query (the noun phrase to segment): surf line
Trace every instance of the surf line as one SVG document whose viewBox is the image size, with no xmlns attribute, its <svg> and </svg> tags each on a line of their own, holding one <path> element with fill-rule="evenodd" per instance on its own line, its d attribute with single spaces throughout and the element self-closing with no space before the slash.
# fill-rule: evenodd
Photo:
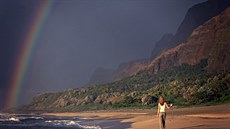
<svg viewBox="0 0 230 129">
<path fill-rule="evenodd" d="M 19 52 L 17 59 L 16 65 L 15 65 L 13 70 L 14 70 L 10 79 L 10 83 L 8 87 L 8 90 L 6 98 L 5 109 L 15 108 L 18 104 L 18 100 L 20 96 L 21 91 L 23 88 L 23 84 L 25 77 L 26 73 L 31 62 L 31 56 L 33 52 L 35 49 L 37 41 L 41 34 L 44 27 L 44 24 L 47 19 L 47 18 L 50 13 L 50 11 L 54 2 L 54 0 L 44 0 L 39 3 L 37 8 L 34 12 L 27 29 L 22 42 L 21 41 L 22 46 L 20 51 Z"/>
</svg>

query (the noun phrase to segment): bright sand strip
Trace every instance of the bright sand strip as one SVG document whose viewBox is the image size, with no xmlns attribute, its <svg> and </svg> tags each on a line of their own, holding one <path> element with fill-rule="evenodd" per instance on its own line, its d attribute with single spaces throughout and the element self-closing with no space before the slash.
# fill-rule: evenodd
<svg viewBox="0 0 230 129">
<path fill-rule="evenodd" d="M 230 114 L 198 114 L 194 115 L 185 115 L 189 117 L 194 117 L 206 119 L 225 119 L 230 118 Z"/>
<path fill-rule="evenodd" d="M 227 115 L 229 116 L 230 114 L 226 114 L 223 119 L 221 114 L 221 116 L 218 115 L 213 118 L 214 116 L 210 119 L 205 119 L 198 117 L 191 116 L 193 117 L 191 117 L 182 115 L 180 116 L 174 116 L 172 119 L 172 117 L 168 115 L 166 123 L 167 127 L 167 128 L 172 129 L 230 129 L 230 123 L 229 125 L 230 119 L 230 117 L 226 118 Z M 158 118 L 154 118 L 151 116 L 137 116 L 137 117 L 130 119 L 124 120 L 121 122 L 133 122 L 130 129 L 159 129 L 159 125 Z M 219 119 L 216 119 L 217 118 Z"/>
<path fill-rule="evenodd" d="M 173 117 L 171 111 L 167 111 L 167 122 L 166 120 L 167 129 L 230 129 L 230 116 L 229 105 L 219 105 L 217 106 L 212 106 L 196 107 L 190 108 L 176 109 L 173 114 Z M 132 110 L 128 111 L 102 111 L 90 112 L 68 113 L 46 113 L 43 115 L 65 116 L 70 116 L 68 117 L 75 116 L 86 117 L 91 117 L 94 119 L 98 119 L 107 120 L 112 119 L 121 120 L 122 123 L 131 122 L 131 128 L 129 129 L 159 129 L 159 124 L 158 119 L 156 115 L 156 110 Z M 113 126 L 116 128 L 116 125 Z M 117 129 L 121 129 L 123 128 L 119 128 Z"/>
</svg>

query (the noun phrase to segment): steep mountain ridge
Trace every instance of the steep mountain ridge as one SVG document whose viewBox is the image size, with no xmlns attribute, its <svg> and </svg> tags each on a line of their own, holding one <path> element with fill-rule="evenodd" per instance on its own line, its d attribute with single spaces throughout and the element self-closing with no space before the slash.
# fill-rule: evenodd
<svg viewBox="0 0 230 129">
<path fill-rule="evenodd" d="M 230 26 L 230 8 L 229 8 L 224 11 L 224 12 L 208 21 L 204 24 L 195 29 L 187 40 L 187 42 L 181 44 L 174 48 L 172 48 L 161 53 L 161 54 L 151 61 L 149 68 L 151 68 L 154 73 L 158 72 L 160 70 L 165 69 L 171 66 L 174 66 L 184 64 L 188 64 L 193 65 L 198 63 L 203 59 L 208 59 L 208 66 L 209 64 L 208 71 L 211 72 L 218 72 L 229 66 L 230 66 L 230 37 L 230 32 L 229 34 Z"/>
<path fill-rule="evenodd" d="M 116 73 L 113 80 L 116 81 L 118 81 L 122 79 L 131 76 L 129 75 L 134 75 L 138 73 L 140 71 L 145 69 L 146 67 L 147 69 L 147 65 L 146 62 L 142 61 L 130 61 L 130 62 L 123 64 L 123 66 L 118 68 L 116 71 Z"/>
<path fill-rule="evenodd" d="M 198 4 L 197 4 L 190 8 L 186 14 L 184 19 L 180 25 L 175 35 L 173 37 L 172 34 L 169 38 L 168 34 L 165 34 L 156 44 L 153 50 L 152 49 L 151 58 L 152 58 L 156 57 L 159 53 L 165 50 L 176 46 L 181 43 L 185 42 L 188 37 L 190 36 L 194 29 L 203 24 L 210 19 L 215 16 L 219 14 L 228 7 L 230 6 L 230 1 L 228 0 L 208 0 L 208 1 Z"/>
<path fill-rule="evenodd" d="M 115 70 L 117 71 L 114 76 L 114 81 L 120 80 L 129 76 L 131 76 L 148 67 L 149 63 L 150 62 L 160 54 L 167 50 L 185 42 L 192 33 L 194 29 L 203 24 L 213 17 L 219 14 L 228 7 L 230 6 L 230 1 L 228 0 L 208 0 L 208 1 L 198 4 L 197 4 L 190 8 L 186 14 L 184 19 L 178 29 L 175 35 L 168 33 L 164 35 L 163 36 L 158 42 L 157 41 L 154 48 L 152 51 L 151 55 L 151 59 L 148 61 L 143 62 L 137 61 L 131 61 L 127 63 L 126 62 L 126 67 L 121 68 L 123 69 Z"/>
</svg>

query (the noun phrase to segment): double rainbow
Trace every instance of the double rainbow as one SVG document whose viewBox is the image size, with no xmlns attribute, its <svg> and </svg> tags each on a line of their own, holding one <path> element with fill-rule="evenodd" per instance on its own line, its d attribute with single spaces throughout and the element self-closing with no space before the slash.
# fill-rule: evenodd
<svg viewBox="0 0 230 129">
<path fill-rule="evenodd" d="M 30 64 L 31 60 L 31 56 L 35 48 L 37 41 L 38 37 L 39 38 L 43 28 L 44 28 L 44 24 L 49 14 L 54 1 L 52 0 L 42 0 L 39 4 L 37 10 L 35 11 L 30 23 L 28 26 L 27 31 L 24 36 L 23 40 L 21 44 L 22 47 L 19 53 L 17 58 L 17 62 L 14 68 L 14 72 L 12 74 L 6 100 L 5 109 L 15 108 L 18 104 L 18 100 L 20 96 L 21 91 L 23 87 L 23 83 L 25 76 L 27 70 Z"/>
</svg>

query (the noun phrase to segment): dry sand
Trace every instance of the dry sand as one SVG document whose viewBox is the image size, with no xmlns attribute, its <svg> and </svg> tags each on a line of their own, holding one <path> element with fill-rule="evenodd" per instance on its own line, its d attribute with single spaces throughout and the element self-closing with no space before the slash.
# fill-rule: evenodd
<svg viewBox="0 0 230 129">
<path fill-rule="evenodd" d="M 166 123 L 167 129 L 230 129 L 230 104 L 223 104 L 225 105 L 209 106 L 198 107 L 186 108 L 176 109 L 167 111 L 167 118 Z M 130 128 L 131 129 L 159 129 L 159 125 L 157 116 L 156 115 L 156 109 L 151 109 L 153 110 L 143 110 L 111 111 L 100 111 L 90 112 L 68 113 L 46 113 L 43 115 L 65 116 L 79 116 L 93 119 L 106 120 L 119 120 L 123 123 L 131 123 Z M 122 127 L 118 125 L 113 125 L 113 129 L 122 129 Z"/>
</svg>

